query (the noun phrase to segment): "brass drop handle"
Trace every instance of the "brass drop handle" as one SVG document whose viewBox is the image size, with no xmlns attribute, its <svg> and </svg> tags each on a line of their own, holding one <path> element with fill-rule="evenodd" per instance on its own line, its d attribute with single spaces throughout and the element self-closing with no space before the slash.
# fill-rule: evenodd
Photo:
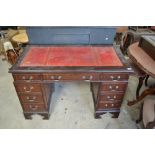
<svg viewBox="0 0 155 155">
<path fill-rule="evenodd" d="M 34 106 L 30 105 L 30 109 L 35 110 L 37 110 L 38 106 L 36 105 Z"/>
<path fill-rule="evenodd" d="M 27 78 L 24 76 L 22 76 L 22 79 L 25 80 Z"/>
<path fill-rule="evenodd" d="M 116 96 L 113 96 L 113 98 L 109 96 L 107 96 L 107 99 L 112 100 L 116 99 Z"/>
<path fill-rule="evenodd" d="M 54 79 L 54 76 L 50 76 L 51 79 Z"/>
<path fill-rule="evenodd" d="M 30 93 L 28 92 L 32 92 L 30 91 L 35 87 L 31 86 L 29 87 L 29 91 L 24 85 L 24 88 L 25 92 Z"/>
<path fill-rule="evenodd" d="M 33 76 L 31 76 L 30 75 L 29 80 L 32 80 L 33 78 Z"/>
<path fill-rule="evenodd" d="M 120 87 L 118 86 L 114 87 L 117 89 Z"/>
<path fill-rule="evenodd" d="M 110 96 L 107 96 L 107 99 L 110 99 Z"/>
<path fill-rule="evenodd" d="M 109 77 L 114 81 L 116 81 L 121 80 L 119 79 L 121 78 L 119 74 L 117 77 L 111 76 Z"/>
<path fill-rule="evenodd" d="M 82 79 L 86 80 L 84 81 L 89 81 L 93 79 L 93 76 L 91 75 L 89 76 L 82 76 Z"/>
<path fill-rule="evenodd" d="M 25 98 L 31 102 L 34 102 L 36 98 L 36 96 L 33 96 L 31 100 L 29 96 L 28 96 Z"/>
<path fill-rule="evenodd" d="M 59 81 L 62 77 L 63 76 L 58 76 L 57 78 Z"/>
<path fill-rule="evenodd" d="M 55 80 L 55 81 L 59 81 L 62 77 L 63 76 L 57 76 Z"/>
<path fill-rule="evenodd" d="M 51 76 L 51 79 L 57 81 L 58 81 L 63 77 L 61 76 Z"/>
<path fill-rule="evenodd" d="M 110 89 L 112 90 L 113 87 L 110 85 L 109 88 Z"/>
</svg>

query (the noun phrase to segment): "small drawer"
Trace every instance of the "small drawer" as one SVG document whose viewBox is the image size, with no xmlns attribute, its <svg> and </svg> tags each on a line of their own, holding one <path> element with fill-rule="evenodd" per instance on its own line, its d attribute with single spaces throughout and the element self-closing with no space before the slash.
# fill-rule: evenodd
<svg viewBox="0 0 155 155">
<path fill-rule="evenodd" d="M 59 81 L 63 81 L 67 80 L 70 81 L 75 80 L 79 81 L 77 80 L 84 81 L 95 81 L 99 79 L 99 77 L 98 73 L 54 73 L 50 74 L 44 74 L 43 79 L 46 80 Z"/>
<path fill-rule="evenodd" d="M 14 80 L 29 80 L 27 81 L 36 80 L 41 80 L 41 75 L 39 74 L 13 74 Z"/>
<path fill-rule="evenodd" d="M 47 107 L 43 104 L 22 104 L 23 110 L 27 112 L 40 112 L 48 110 L 47 109 Z"/>
<path fill-rule="evenodd" d="M 30 103 L 40 103 L 40 104 L 44 102 L 43 99 L 42 95 L 40 94 L 19 94 L 19 97 L 22 103 L 27 103 L 25 102 Z"/>
<path fill-rule="evenodd" d="M 121 82 L 117 83 L 112 83 L 114 82 L 110 83 L 102 83 L 101 87 L 100 88 L 101 93 L 103 91 L 110 91 L 114 92 L 117 91 L 115 92 L 120 91 L 125 91 L 128 83 L 126 82 L 122 83 L 124 82 L 120 83 Z"/>
<path fill-rule="evenodd" d="M 37 83 L 33 84 L 32 82 L 31 84 L 25 83 L 14 83 L 15 87 L 17 92 L 29 93 L 34 92 L 41 92 L 41 85 Z"/>
<path fill-rule="evenodd" d="M 118 94 L 114 93 L 108 93 L 107 95 L 107 93 L 103 95 L 99 95 L 99 101 L 111 101 L 122 100 L 124 96 L 124 94 L 122 93 L 116 93 Z"/>
<path fill-rule="evenodd" d="M 100 102 L 97 104 L 97 108 L 102 109 L 107 109 L 120 108 L 121 107 L 121 103 L 117 101 L 118 102 Z"/>
<path fill-rule="evenodd" d="M 121 73 L 102 73 L 100 76 L 100 80 L 111 81 L 127 81 L 129 76 L 130 75 L 123 73 L 125 74 Z"/>
</svg>

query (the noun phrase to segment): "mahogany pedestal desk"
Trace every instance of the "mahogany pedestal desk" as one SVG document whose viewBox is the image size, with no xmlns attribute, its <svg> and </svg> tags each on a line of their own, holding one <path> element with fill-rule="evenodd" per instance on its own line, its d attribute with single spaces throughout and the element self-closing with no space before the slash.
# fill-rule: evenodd
<svg viewBox="0 0 155 155">
<path fill-rule="evenodd" d="M 96 46 L 64 46 L 60 47 L 52 46 L 44 47 L 46 46 L 28 46 L 22 54 L 18 61 L 10 70 L 13 75 L 14 81 L 14 85 L 16 89 L 21 105 L 23 109 L 25 118 L 30 119 L 32 114 L 39 114 L 44 116 L 44 119 L 48 119 L 50 114 L 50 106 L 52 93 L 54 92 L 54 84 L 59 81 L 64 82 L 73 81 L 77 81 L 90 82 L 91 89 L 94 101 L 94 108 L 95 118 L 99 118 L 101 114 L 108 112 L 112 113 L 114 117 L 118 117 L 120 110 L 121 105 L 128 82 L 128 78 L 132 70 L 123 60 L 121 53 L 118 49 L 112 47 Z M 78 52 L 79 50 L 78 54 L 74 54 Z"/>
<path fill-rule="evenodd" d="M 20 56 L 17 62 L 10 70 L 14 79 L 14 84 L 26 119 L 31 119 L 31 114 L 39 114 L 43 116 L 43 119 L 49 119 L 50 113 L 50 107 L 52 104 L 52 95 L 54 92 L 54 85 L 58 82 L 69 82 L 78 81 L 89 82 L 91 89 L 94 102 L 94 112 L 95 118 L 100 118 L 100 115 L 109 112 L 113 114 L 113 117 L 118 117 L 124 95 L 128 82 L 129 75 L 134 72 L 133 71 L 129 64 L 125 60 L 123 56 L 117 47 L 112 45 L 115 34 L 115 29 L 108 27 L 43 27 L 33 27 L 28 29 L 29 44 Z"/>
</svg>

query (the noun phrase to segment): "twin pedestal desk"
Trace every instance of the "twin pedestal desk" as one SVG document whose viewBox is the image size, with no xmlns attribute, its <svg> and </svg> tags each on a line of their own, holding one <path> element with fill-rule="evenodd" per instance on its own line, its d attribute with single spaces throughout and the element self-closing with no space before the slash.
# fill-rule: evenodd
<svg viewBox="0 0 155 155">
<path fill-rule="evenodd" d="M 16 64 L 11 67 L 10 71 L 13 75 L 14 81 L 14 85 L 22 107 L 24 115 L 26 119 L 32 119 L 31 115 L 35 114 L 39 114 L 43 116 L 43 119 L 49 119 L 50 113 L 50 106 L 52 103 L 52 95 L 54 92 L 54 87 L 55 83 L 60 82 L 66 82 L 81 81 L 90 83 L 90 89 L 92 92 L 92 97 L 94 101 L 94 114 L 95 118 L 100 118 L 101 115 L 107 112 L 113 113 L 113 117 L 118 117 L 123 98 L 127 87 L 129 75 L 134 72 L 133 71 L 125 60 L 118 48 L 114 46 L 108 45 L 53 45 L 31 45 L 26 46 L 23 52 L 20 56 Z"/>
</svg>

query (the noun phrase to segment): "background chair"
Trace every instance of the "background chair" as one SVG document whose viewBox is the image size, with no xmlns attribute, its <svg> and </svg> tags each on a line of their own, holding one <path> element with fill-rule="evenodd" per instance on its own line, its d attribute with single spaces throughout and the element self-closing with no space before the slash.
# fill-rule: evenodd
<svg viewBox="0 0 155 155">
<path fill-rule="evenodd" d="M 135 122 L 138 123 L 141 121 L 143 122 L 143 127 L 147 129 L 151 129 L 155 128 L 155 95 L 153 99 L 152 97 L 153 96 L 150 96 L 146 98 L 142 104 L 141 111 L 140 109 L 140 114 L 139 119 Z"/>
</svg>

